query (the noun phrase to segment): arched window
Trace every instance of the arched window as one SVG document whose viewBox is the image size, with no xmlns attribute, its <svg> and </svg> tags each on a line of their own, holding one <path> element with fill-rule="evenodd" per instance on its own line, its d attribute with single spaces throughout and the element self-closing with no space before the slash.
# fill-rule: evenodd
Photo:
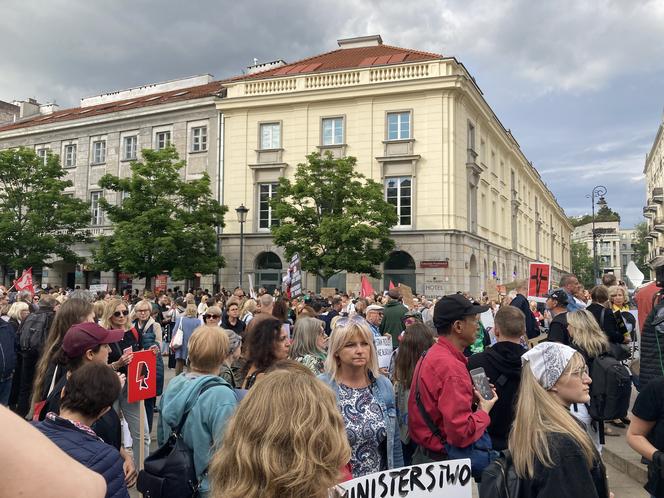
<svg viewBox="0 0 664 498">
<path fill-rule="evenodd" d="M 396 287 L 400 283 L 407 285 L 415 292 L 416 288 L 416 276 L 415 272 L 416 268 L 415 262 L 411 256 L 406 251 L 396 251 L 391 253 L 384 265 L 384 288 L 387 289 L 391 280 Z"/>
<path fill-rule="evenodd" d="M 255 284 L 256 290 L 261 287 L 265 287 L 270 294 L 277 288 L 281 288 L 281 277 L 283 265 L 278 255 L 272 252 L 263 252 L 258 255 L 255 261 Z"/>
</svg>

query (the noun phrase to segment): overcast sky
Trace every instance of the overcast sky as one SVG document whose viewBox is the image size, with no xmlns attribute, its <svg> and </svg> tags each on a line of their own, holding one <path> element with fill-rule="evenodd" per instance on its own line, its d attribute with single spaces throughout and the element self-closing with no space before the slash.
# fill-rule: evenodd
<svg viewBox="0 0 664 498">
<path fill-rule="evenodd" d="M 460 59 L 476 79 L 497 116 L 513 134 L 569 216 L 590 212 L 590 202 L 585 196 L 598 183 L 608 187 L 607 203 L 622 215 L 624 228 L 641 221 L 645 195 L 643 165 L 662 117 L 664 102 L 664 0 L 555 0 L 419 0 L 401 1 L 353 0 L 233 1 L 115 0 L 109 3 L 84 0 L 0 0 L 0 101 L 35 97 L 41 102 L 54 100 L 62 106 L 78 105 L 80 97 L 207 72 L 219 78 L 238 74 L 257 57 L 261 62 L 281 58 L 290 61 L 337 48 L 337 38 L 379 33 L 386 44 L 437 52 Z"/>
</svg>

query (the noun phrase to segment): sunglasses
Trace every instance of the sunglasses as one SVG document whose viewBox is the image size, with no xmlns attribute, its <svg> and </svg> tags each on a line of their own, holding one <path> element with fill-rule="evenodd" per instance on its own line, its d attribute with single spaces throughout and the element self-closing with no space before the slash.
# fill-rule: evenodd
<svg viewBox="0 0 664 498">
<path fill-rule="evenodd" d="M 337 320 L 334 327 L 335 329 L 338 327 L 343 327 L 351 323 L 357 323 L 359 324 L 366 323 L 366 320 L 360 315 L 355 315 L 352 317 L 344 317 Z"/>
<path fill-rule="evenodd" d="M 130 313 L 126 310 L 124 311 L 117 311 L 113 313 L 113 316 L 116 317 L 126 316 Z"/>
<path fill-rule="evenodd" d="M 206 314 L 203 317 L 205 320 L 214 319 L 218 320 L 220 317 L 220 315 L 216 315 Z"/>
</svg>

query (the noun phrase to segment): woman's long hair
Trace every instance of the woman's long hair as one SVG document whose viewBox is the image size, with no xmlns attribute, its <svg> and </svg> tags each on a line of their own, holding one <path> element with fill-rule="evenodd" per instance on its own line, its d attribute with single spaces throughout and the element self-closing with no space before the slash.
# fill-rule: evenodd
<svg viewBox="0 0 664 498">
<path fill-rule="evenodd" d="M 306 355 L 325 356 L 325 351 L 318 348 L 317 343 L 318 337 L 324 324 L 321 320 L 304 316 L 295 321 L 293 341 L 290 347 L 289 356 L 292 360 Z"/>
<path fill-rule="evenodd" d="M 266 370 L 276 361 L 276 357 L 274 353 L 274 347 L 280 335 L 281 329 L 281 321 L 274 317 L 270 317 L 261 320 L 252 327 L 246 337 L 246 352 L 247 362 L 242 372 L 245 377 L 252 367 L 261 372 Z"/>
<path fill-rule="evenodd" d="M 555 433 L 570 436 L 580 448 L 585 458 L 588 469 L 592 468 L 596 452 L 590 437 L 558 399 L 540 385 L 528 365 L 523 365 L 515 418 L 509 437 L 509 446 L 517 474 L 523 478 L 534 478 L 536 461 L 549 468 L 557 464 L 553 459 L 550 449 L 548 436 Z M 575 353 L 561 376 L 569 376 L 574 371 L 585 366 L 585 362 L 580 353 Z"/>
<path fill-rule="evenodd" d="M 605 334 L 600 328 L 594 316 L 589 312 L 585 310 L 578 310 L 567 314 L 568 323 L 572 328 L 571 339 L 573 343 L 587 353 L 589 357 L 595 358 L 609 350 L 609 343 Z"/>
<path fill-rule="evenodd" d="M 93 312 L 93 305 L 83 299 L 71 298 L 61 305 L 53 320 L 44 346 L 43 353 L 37 365 L 33 386 L 32 401 L 33 404 L 42 401 L 42 393 L 45 387 L 46 378 L 50 365 L 55 362 L 62 344 L 65 334 L 70 327 L 85 320 L 87 316 Z"/>
<path fill-rule="evenodd" d="M 269 373 L 250 390 L 231 419 L 225 434 L 222 447 L 217 450 L 211 459 L 209 477 L 212 498 L 327 498 L 328 489 L 340 481 L 339 469 L 350 460 L 350 450 L 343 422 L 332 390 L 307 372 L 300 373 L 292 370 L 280 370 Z"/>
<path fill-rule="evenodd" d="M 125 306 L 126 310 L 129 311 L 128 304 L 121 299 L 117 298 L 114 298 L 106 302 L 102 319 L 101 326 L 108 329 L 113 329 L 116 327 L 112 325 L 110 320 L 112 315 L 114 314 L 118 306 L 122 305 Z M 127 315 L 124 327 L 125 331 L 131 330 L 131 323 L 129 315 Z"/>
<path fill-rule="evenodd" d="M 416 322 L 406 327 L 405 332 L 402 337 L 395 363 L 394 380 L 404 386 L 408 389 L 411 384 L 414 371 L 417 363 L 423 352 L 427 350 L 434 344 L 435 340 L 432 329 L 420 322 Z"/>
</svg>

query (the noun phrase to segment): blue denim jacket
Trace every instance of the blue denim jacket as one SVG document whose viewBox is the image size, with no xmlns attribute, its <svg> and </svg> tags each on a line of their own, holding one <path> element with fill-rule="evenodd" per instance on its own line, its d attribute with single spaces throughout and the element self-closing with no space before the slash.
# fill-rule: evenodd
<svg viewBox="0 0 664 498">
<path fill-rule="evenodd" d="M 375 379 L 370 372 L 371 387 L 384 415 L 384 419 L 387 431 L 387 455 L 388 469 L 400 468 L 404 466 L 400 435 L 397 424 L 397 415 L 393 389 L 391 382 L 385 377 L 380 375 Z M 318 376 L 318 378 L 330 386 L 338 397 L 339 388 L 337 383 L 329 374 L 325 373 Z"/>
</svg>

